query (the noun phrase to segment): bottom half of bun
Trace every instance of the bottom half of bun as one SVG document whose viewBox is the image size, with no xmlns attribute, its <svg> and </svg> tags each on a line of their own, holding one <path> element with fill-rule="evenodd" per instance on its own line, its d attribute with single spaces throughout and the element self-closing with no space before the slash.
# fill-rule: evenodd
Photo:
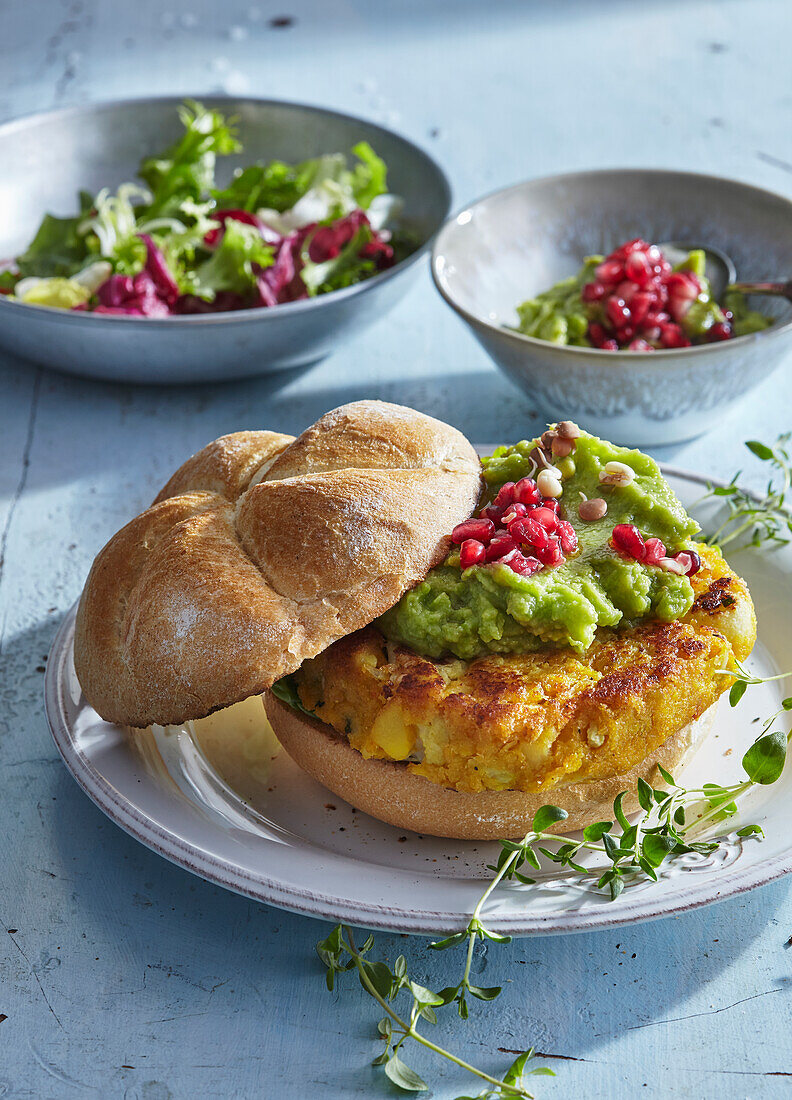
<svg viewBox="0 0 792 1100">
<path fill-rule="evenodd" d="M 461 792 L 441 786 L 411 772 L 404 763 L 365 758 L 329 725 L 294 710 L 269 693 L 263 697 L 267 715 L 281 746 L 301 768 L 336 795 L 375 818 L 402 829 L 433 836 L 472 840 L 517 839 L 529 831 L 536 809 L 549 803 L 566 810 L 569 816 L 552 830 L 559 833 L 576 831 L 593 822 L 613 819 L 612 804 L 619 792 L 626 791 L 623 807 L 628 814 L 639 808 L 636 792 L 638 778 L 662 788 L 658 764 L 675 775 L 687 763 L 711 729 L 717 703 L 669 738 L 632 769 L 620 775 L 562 786 L 539 792 L 505 791 Z"/>
</svg>

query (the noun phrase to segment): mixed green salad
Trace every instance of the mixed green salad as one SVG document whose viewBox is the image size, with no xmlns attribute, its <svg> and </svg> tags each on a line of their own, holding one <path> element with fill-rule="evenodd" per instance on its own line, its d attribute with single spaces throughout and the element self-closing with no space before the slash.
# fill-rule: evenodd
<svg viewBox="0 0 792 1100">
<path fill-rule="evenodd" d="M 138 169 L 141 182 L 123 183 L 114 193 L 105 188 L 95 194 L 80 192 L 78 214 L 64 219 L 47 213 L 29 247 L 0 271 L 0 297 L 32 304 L 97 313 L 154 317 L 269 307 L 357 284 L 402 259 L 414 247 L 407 235 L 391 232 L 402 206 L 401 199 L 387 192 L 385 164 L 365 141 L 353 146 L 351 158 L 335 152 L 292 165 L 281 161 L 258 162 L 237 170 L 227 188 L 215 185 L 216 157 L 241 152 L 233 120 L 194 101 L 186 101 L 178 111 L 184 132 L 168 150 L 145 158 Z"/>
</svg>

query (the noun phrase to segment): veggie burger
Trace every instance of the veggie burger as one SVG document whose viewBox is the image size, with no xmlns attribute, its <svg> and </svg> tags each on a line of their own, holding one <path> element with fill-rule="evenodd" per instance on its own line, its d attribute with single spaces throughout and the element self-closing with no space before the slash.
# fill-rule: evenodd
<svg viewBox="0 0 792 1100">
<path fill-rule="evenodd" d="M 661 786 L 659 771 L 681 768 L 710 728 L 715 704 L 755 641 L 755 617 L 748 589 L 715 549 L 691 541 L 697 530 L 650 457 L 595 438 L 568 421 L 481 460 L 464 436 L 446 424 L 401 406 L 363 400 L 329 412 L 297 438 L 260 430 L 222 436 L 192 457 L 176 472 L 151 506 L 112 538 L 93 564 L 78 610 L 74 662 L 85 696 L 103 718 L 130 728 L 182 725 L 259 694 L 280 743 L 299 766 L 336 794 L 378 819 L 422 833 L 476 840 L 524 835 L 538 807 L 550 801 L 569 812 L 562 828 L 572 831 L 601 818 L 618 792 L 635 790 L 638 777 Z"/>
</svg>

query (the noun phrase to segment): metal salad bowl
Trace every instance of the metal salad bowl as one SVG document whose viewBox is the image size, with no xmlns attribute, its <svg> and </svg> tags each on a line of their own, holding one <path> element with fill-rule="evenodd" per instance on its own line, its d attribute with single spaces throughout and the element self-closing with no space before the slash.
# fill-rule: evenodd
<svg viewBox="0 0 792 1100">
<path fill-rule="evenodd" d="M 636 236 L 655 242 L 676 241 L 723 250 L 734 262 L 738 280 L 781 279 L 789 276 L 792 253 L 792 202 L 781 196 L 729 179 L 676 171 L 616 169 L 575 173 L 526 181 L 473 202 L 444 225 L 434 245 L 432 272 L 437 288 L 501 369 L 521 388 L 550 421 L 570 417 L 597 434 L 636 446 L 674 443 L 702 434 L 739 406 L 746 393 L 767 378 L 792 350 L 792 305 L 785 300 L 751 297 L 750 306 L 776 319 L 772 327 L 727 341 L 646 353 L 557 345 L 515 331 L 518 304 L 578 271 L 586 255 L 605 254 Z"/>
<path fill-rule="evenodd" d="M 399 225 L 416 238 L 417 248 L 402 262 L 356 285 L 307 300 L 235 312 L 157 318 L 95 315 L 0 300 L 0 349 L 58 371 L 108 380 L 143 383 L 176 383 L 232 380 L 311 364 L 325 357 L 347 338 L 375 322 L 405 294 L 419 258 L 448 214 L 451 190 L 443 171 L 426 153 L 405 138 L 363 119 L 318 107 L 262 99 L 202 96 L 201 102 L 236 118 L 243 153 L 218 159 L 217 180 L 224 187 L 235 168 L 260 160 L 298 162 L 325 153 L 346 152 L 359 141 L 367 140 L 388 165 L 388 189 L 405 200 Z M 76 213 L 78 190 L 96 191 L 135 179 L 141 158 L 168 147 L 182 132 L 176 111 L 184 97 L 161 97 L 98 104 L 33 115 L 0 126 L 0 162 L 4 167 L 0 193 L 0 258 L 17 256 L 31 239 L 46 211 L 64 217 Z"/>
</svg>

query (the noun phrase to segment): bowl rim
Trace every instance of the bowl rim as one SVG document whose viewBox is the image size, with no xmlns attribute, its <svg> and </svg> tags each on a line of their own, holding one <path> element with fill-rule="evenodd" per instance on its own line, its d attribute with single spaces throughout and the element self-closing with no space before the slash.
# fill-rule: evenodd
<svg viewBox="0 0 792 1100">
<path fill-rule="evenodd" d="M 55 109 L 31 112 L 0 123 L 0 140 L 7 135 L 52 120 L 92 112 L 146 105 L 166 107 L 179 105 L 189 98 L 211 105 L 227 104 L 295 108 L 308 113 L 364 125 L 400 143 L 426 162 L 436 174 L 443 211 L 436 226 L 413 252 L 392 266 L 356 284 L 310 298 L 279 304 L 273 307 L 256 306 L 245 309 L 216 313 L 171 315 L 166 317 L 95 314 L 89 311 L 76 311 L 9 300 L 7 295 L 0 295 L 0 309 L 8 308 L 35 319 L 75 325 L 139 325 L 145 322 L 146 327 L 174 326 L 183 323 L 191 325 L 222 325 L 258 322 L 267 319 L 272 323 L 277 317 L 292 316 L 337 304 L 382 284 L 410 267 L 426 254 L 437 235 L 448 221 L 453 193 L 448 175 L 435 158 L 421 146 L 406 136 L 361 116 L 314 104 L 268 97 L 184 93 L 180 95 L 160 95 L 97 100 Z"/>
<path fill-rule="evenodd" d="M 684 170 L 632 166 L 591 169 L 565 173 L 556 173 L 524 179 L 508 186 L 496 189 L 468 202 L 448 217 L 435 236 L 430 263 L 432 277 L 435 287 L 445 302 L 471 326 L 481 328 L 510 341 L 516 346 L 537 347 L 556 355 L 596 356 L 616 366 L 621 360 L 646 362 L 648 352 L 621 349 L 616 353 L 606 349 L 557 344 L 527 335 L 478 315 L 461 305 L 445 287 L 439 270 L 442 240 L 445 234 L 453 229 L 462 215 L 469 214 L 489 201 L 520 190 L 530 184 L 561 182 L 588 177 L 646 175 L 681 177 L 718 184 L 727 184 L 777 200 L 788 206 L 792 215 L 792 200 L 784 195 L 734 178 Z M 792 330 L 792 317 L 781 324 L 774 324 L 765 329 L 733 338 L 727 341 L 707 343 L 679 348 L 657 349 L 651 354 L 663 357 L 709 353 L 717 353 L 718 349 L 744 345 L 769 336 L 777 336 Z"/>
</svg>

